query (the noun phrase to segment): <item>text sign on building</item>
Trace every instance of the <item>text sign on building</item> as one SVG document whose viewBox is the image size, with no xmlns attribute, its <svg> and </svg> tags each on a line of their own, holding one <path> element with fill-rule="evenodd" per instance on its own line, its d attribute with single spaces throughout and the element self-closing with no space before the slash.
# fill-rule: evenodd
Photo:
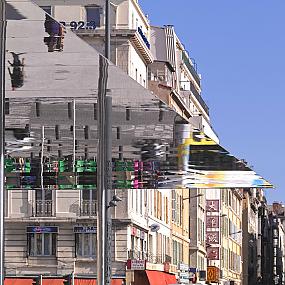
<svg viewBox="0 0 285 285">
<path fill-rule="evenodd" d="M 207 216 L 206 219 L 206 227 L 209 228 L 219 228 L 219 216 Z"/>
<path fill-rule="evenodd" d="M 96 227 L 94 226 L 75 226 L 73 229 L 74 233 L 96 233 Z"/>
<path fill-rule="evenodd" d="M 207 231 L 206 234 L 206 242 L 209 244 L 219 244 L 219 231 L 214 232 L 212 231 Z"/>
<path fill-rule="evenodd" d="M 131 259 L 127 260 L 127 269 L 134 270 L 145 270 L 146 268 L 146 260 L 140 260 Z"/>
<path fill-rule="evenodd" d="M 209 282 L 218 283 L 219 281 L 219 268 L 218 268 L 214 266 L 208 266 L 207 269 L 207 281 Z"/>
<path fill-rule="evenodd" d="M 27 233 L 58 233 L 58 227 L 54 226 L 28 226 L 27 229 Z"/>
<path fill-rule="evenodd" d="M 207 249 L 207 256 L 208 260 L 219 260 L 219 248 L 217 247 L 210 247 L 208 248 Z"/>
<path fill-rule="evenodd" d="M 207 200 L 206 203 L 206 211 L 209 212 L 219 212 L 219 200 Z"/>
</svg>

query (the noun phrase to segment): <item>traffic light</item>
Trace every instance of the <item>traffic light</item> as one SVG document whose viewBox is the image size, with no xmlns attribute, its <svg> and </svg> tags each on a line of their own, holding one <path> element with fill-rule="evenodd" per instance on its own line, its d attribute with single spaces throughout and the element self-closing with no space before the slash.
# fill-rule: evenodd
<svg viewBox="0 0 285 285">
<path fill-rule="evenodd" d="M 39 276 L 35 277 L 33 277 L 32 280 L 32 285 L 41 285 L 41 277 Z"/>
<path fill-rule="evenodd" d="M 72 285 L 72 275 L 71 274 L 63 276 L 64 281 L 63 279 L 63 285 Z"/>
</svg>

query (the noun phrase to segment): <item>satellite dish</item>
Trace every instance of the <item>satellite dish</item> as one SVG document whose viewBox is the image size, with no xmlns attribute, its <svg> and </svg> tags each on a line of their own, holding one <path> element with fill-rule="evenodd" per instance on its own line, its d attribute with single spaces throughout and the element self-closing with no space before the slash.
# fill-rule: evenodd
<svg viewBox="0 0 285 285">
<path fill-rule="evenodd" d="M 156 232 L 160 229 L 160 225 L 158 224 L 152 224 L 150 227 L 151 232 Z"/>
</svg>

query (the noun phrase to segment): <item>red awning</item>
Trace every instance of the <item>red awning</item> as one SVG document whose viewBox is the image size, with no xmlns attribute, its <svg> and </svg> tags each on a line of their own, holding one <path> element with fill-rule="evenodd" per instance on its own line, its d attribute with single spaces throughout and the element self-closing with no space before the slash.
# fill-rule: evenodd
<svg viewBox="0 0 285 285">
<path fill-rule="evenodd" d="M 32 283 L 32 279 L 28 278 L 5 278 L 4 281 L 4 285 L 31 285 Z"/>
<path fill-rule="evenodd" d="M 43 278 L 42 281 L 42 285 L 63 285 L 63 281 L 64 279 L 48 278 Z"/>
<path fill-rule="evenodd" d="M 150 285 L 164 285 L 175 284 L 177 283 L 175 275 L 163 272 L 158 271 L 154 271 L 146 270 L 146 273 L 148 277 Z"/>
</svg>

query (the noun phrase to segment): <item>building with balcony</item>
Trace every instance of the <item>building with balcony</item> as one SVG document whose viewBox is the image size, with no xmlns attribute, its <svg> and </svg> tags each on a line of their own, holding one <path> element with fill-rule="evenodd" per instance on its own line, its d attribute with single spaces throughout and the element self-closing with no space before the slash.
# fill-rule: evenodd
<svg viewBox="0 0 285 285">
<path fill-rule="evenodd" d="M 176 34 L 173 26 L 156 27 L 152 25 L 151 30 L 151 49 L 154 59 L 153 63 L 149 65 L 149 89 L 159 96 L 161 99 L 178 112 L 181 116 L 187 120 L 191 117 L 196 116 L 203 116 L 209 125 L 209 109 L 201 95 L 201 79 L 197 72 L 197 67 L 192 61 L 188 53 Z"/>
</svg>

